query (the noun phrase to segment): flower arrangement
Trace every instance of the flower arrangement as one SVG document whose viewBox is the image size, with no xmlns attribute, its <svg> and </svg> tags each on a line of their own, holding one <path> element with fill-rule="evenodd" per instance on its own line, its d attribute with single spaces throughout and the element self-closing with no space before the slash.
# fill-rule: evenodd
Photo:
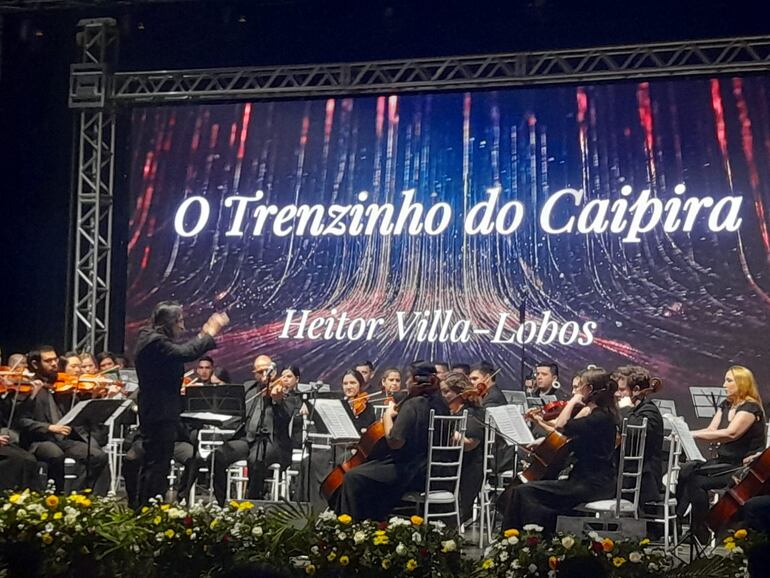
<svg viewBox="0 0 770 578">
<path fill-rule="evenodd" d="M 310 546 L 310 553 L 303 568 L 307 575 L 338 576 L 373 576 L 396 575 L 420 577 L 460 576 L 468 565 L 463 559 L 461 553 L 461 540 L 458 534 L 440 522 L 426 523 L 420 516 L 413 516 L 409 519 L 393 517 L 387 522 L 367 521 L 355 524 L 348 515 L 338 516 L 328 510 L 319 516 L 315 526 L 316 542 Z"/>
<path fill-rule="evenodd" d="M 611 576 L 635 577 L 664 575 L 671 565 L 663 551 L 650 546 L 647 539 L 640 541 L 635 540 L 617 541 L 591 533 L 586 540 L 561 533 L 548 538 L 542 534 L 543 528 L 536 525 L 525 525 L 521 530 L 509 529 L 487 548 L 474 574 L 478 578 L 514 578 L 534 576 L 558 576 L 559 570 L 565 562 L 585 564 L 589 567 L 599 565 Z"/>
</svg>

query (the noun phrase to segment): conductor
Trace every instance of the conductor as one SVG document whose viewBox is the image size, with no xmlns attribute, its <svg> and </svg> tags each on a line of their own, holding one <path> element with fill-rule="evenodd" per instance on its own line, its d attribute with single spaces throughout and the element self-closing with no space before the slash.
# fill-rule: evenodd
<svg viewBox="0 0 770 578">
<path fill-rule="evenodd" d="M 177 343 L 185 329 L 184 319 L 181 305 L 171 301 L 164 301 L 157 304 L 147 325 L 140 330 L 135 351 L 135 363 L 139 385 L 138 407 L 140 427 L 144 441 L 145 457 L 140 473 L 139 486 L 139 502 L 144 504 L 157 495 L 164 496 L 180 418 L 181 406 L 181 388 L 184 375 L 184 363 L 194 361 L 206 352 L 217 347 L 214 338 L 230 320 L 226 313 L 213 313 L 203 326 L 197 336 L 183 343 Z"/>
</svg>

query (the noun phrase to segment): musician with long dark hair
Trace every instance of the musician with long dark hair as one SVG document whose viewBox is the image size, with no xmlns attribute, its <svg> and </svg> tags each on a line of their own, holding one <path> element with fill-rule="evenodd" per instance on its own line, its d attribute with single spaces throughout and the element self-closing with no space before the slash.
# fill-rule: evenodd
<svg viewBox="0 0 770 578">
<path fill-rule="evenodd" d="M 439 392 L 439 384 L 435 368 L 431 363 L 411 366 L 407 383 L 409 396 L 398 405 L 391 403 L 383 415 L 383 423 L 389 452 L 382 458 L 370 460 L 346 473 L 342 485 L 329 501 L 337 515 L 348 514 L 355 520 L 384 520 L 399 502 L 404 492 L 424 488 L 428 451 L 428 435 L 431 409 L 439 415 L 446 415 L 448 410 Z"/>
<path fill-rule="evenodd" d="M 708 512 L 708 491 L 729 486 L 736 471 L 741 468 L 744 458 L 765 448 L 766 436 L 765 416 L 755 379 L 750 369 L 740 366 L 731 366 L 726 373 L 724 382 L 727 398 L 719 407 L 707 428 L 693 431 L 693 438 L 709 442 L 720 442 L 717 457 L 706 462 L 688 462 L 681 469 L 677 485 L 677 515 L 684 516 L 689 505 L 691 509 L 691 531 L 702 544 L 706 544 L 711 536 L 705 523 Z"/>
<path fill-rule="evenodd" d="M 138 407 L 145 454 L 139 482 L 139 498 L 141 504 L 158 495 L 165 495 L 168 475 L 176 441 L 182 407 L 181 388 L 185 371 L 184 363 L 196 360 L 207 351 L 216 348 L 214 337 L 230 321 L 226 314 L 213 313 L 196 336 L 184 343 L 177 342 L 185 330 L 184 318 L 181 305 L 175 302 L 165 301 L 157 304 L 146 326 L 140 330 L 135 352 L 136 368 L 139 384 Z"/>
<path fill-rule="evenodd" d="M 548 534 L 555 530 L 558 515 L 568 513 L 576 506 L 585 502 L 609 498 L 615 493 L 617 469 L 614 457 L 618 420 L 618 414 L 614 395 L 618 385 L 602 367 L 584 371 L 580 379 L 580 385 L 552 426 L 570 439 L 574 463 L 568 479 L 534 481 L 511 488 L 503 522 L 503 529 L 520 528 L 527 524 L 541 525 Z M 587 416 L 575 409 L 582 404 L 590 411 Z"/>
</svg>

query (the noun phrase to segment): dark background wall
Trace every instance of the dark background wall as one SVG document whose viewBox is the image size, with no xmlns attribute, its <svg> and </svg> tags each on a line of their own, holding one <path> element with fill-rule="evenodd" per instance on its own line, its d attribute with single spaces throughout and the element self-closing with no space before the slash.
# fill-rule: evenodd
<svg viewBox="0 0 770 578">
<path fill-rule="evenodd" d="M 121 70 L 366 60 L 577 47 L 770 33 L 770 25 L 762 16 L 764 3 L 681 1 L 619 2 L 615 0 L 548 0 L 495 2 L 382 0 L 359 2 L 282 0 L 213 1 L 153 3 L 98 2 L 99 8 L 64 8 L 3 14 L 0 71 L 0 267 L 0 346 L 5 354 L 28 349 L 41 341 L 60 347 L 67 345 L 69 271 L 75 123 L 67 104 L 68 67 L 77 55 L 74 42 L 77 20 L 87 17 L 115 16 L 121 31 Z M 118 322 L 111 346 L 117 349 L 122 345 L 121 309 L 122 271 L 117 268 L 114 298 Z M 125 191 L 125 155 L 119 155 L 118 195 Z M 125 197 L 119 196 L 117 227 L 125 222 Z M 121 252 L 123 233 L 118 229 L 116 250 Z M 11 3 L 0 1 L 0 10 Z"/>
</svg>

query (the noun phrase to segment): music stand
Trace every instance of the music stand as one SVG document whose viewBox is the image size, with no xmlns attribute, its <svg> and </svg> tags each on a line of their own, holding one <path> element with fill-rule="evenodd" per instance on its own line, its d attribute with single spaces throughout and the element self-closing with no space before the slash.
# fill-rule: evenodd
<svg viewBox="0 0 770 578">
<path fill-rule="evenodd" d="M 661 414 L 664 415 L 669 414 L 673 416 L 677 416 L 676 405 L 674 400 L 664 399 L 652 399 L 652 401 L 659 409 Z M 668 420 L 664 420 L 664 430 L 671 430 L 671 425 Z"/>
<path fill-rule="evenodd" d="M 211 386 L 192 386 L 187 388 L 184 398 L 185 412 L 209 412 L 228 415 L 242 419 L 245 417 L 245 390 L 242 384 L 222 384 Z"/>
<path fill-rule="evenodd" d="M 81 426 L 85 428 L 87 432 L 86 475 L 86 479 L 90 479 L 90 466 L 91 452 L 92 430 L 95 425 L 99 425 L 104 423 L 123 405 L 126 400 L 122 399 L 92 399 L 78 402 L 70 411 L 59 420 L 58 424 L 68 426 L 74 430 L 77 427 Z"/>
<path fill-rule="evenodd" d="M 709 419 L 715 415 L 721 403 L 726 397 L 726 392 L 722 387 L 696 386 L 689 387 L 689 389 L 696 417 Z"/>
<path fill-rule="evenodd" d="M 506 400 L 509 405 L 515 405 L 521 408 L 523 413 L 528 409 L 526 391 L 501 390 Z"/>
</svg>

